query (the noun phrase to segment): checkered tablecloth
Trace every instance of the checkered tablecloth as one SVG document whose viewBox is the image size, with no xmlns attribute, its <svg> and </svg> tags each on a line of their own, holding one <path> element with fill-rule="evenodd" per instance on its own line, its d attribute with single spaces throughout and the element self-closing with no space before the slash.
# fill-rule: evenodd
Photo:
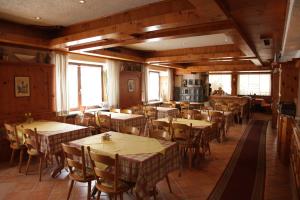
<svg viewBox="0 0 300 200">
<path fill-rule="evenodd" d="M 120 127 L 127 126 L 133 126 L 138 128 L 142 131 L 143 131 L 145 127 L 146 119 L 143 115 L 131 114 L 120 113 L 106 112 L 101 112 L 101 114 L 104 114 L 111 115 L 112 130 L 119 131 Z"/>
<path fill-rule="evenodd" d="M 178 145 L 174 142 L 166 141 L 158 140 L 165 149 L 164 154 L 160 153 L 137 154 L 127 155 L 120 155 L 119 157 L 120 175 L 123 180 L 136 183 L 135 190 L 136 193 L 140 199 L 149 199 L 149 193 L 157 183 L 165 178 L 167 174 L 175 170 L 179 169 L 179 154 Z M 72 142 L 70 144 L 78 147 L 83 144 L 78 140 Z M 90 165 L 90 161 L 88 159 L 86 164 Z M 98 137 L 96 136 L 90 136 L 93 137 Z M 141 137 L 140 135 L 136 137 Z M 85 157 L 88 158 L 88 156 Z"/>
<path fill-rule="evenodd" d="M 91 135 L 91 132 L 89 128 L 82 126 L 75 125 L 57 122 L 47 121 L 35 121 L 37 122 L 29 123 L 23 123 L 17 126 L 18 131 L 22 133 L 22 129 L 26 128 L 27 129 L 32 129 L 37 128 L 38 138 L 41 142 L 41 147 L 40 151 L 44 153 L 54 154 L 58 153 L 62 151 L 62 148 L 61 143 L 65 143 L 78 139 L 86 137 Z"/>
<path fill-rule="evenodd" d="M 176 116 L 178 113 L 178 109 L 176 108 L 159 107 L 157 107 L 157 108 L 158 114 L 158 118 L 165 118 L 170 116 L 171 117 L 176 117 Z"/>
</svg>

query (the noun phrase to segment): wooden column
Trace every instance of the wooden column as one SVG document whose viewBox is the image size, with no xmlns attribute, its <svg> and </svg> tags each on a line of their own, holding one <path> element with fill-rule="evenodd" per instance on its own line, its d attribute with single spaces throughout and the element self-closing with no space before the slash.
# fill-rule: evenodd
<svg viewBox="0 0 300 200">
<path fill-rule="evenodd" d="M 232 78 L 231 82 L 232 84 L 232 88 L 231 95 L 236 96 L 237 96 L 237 82 L 238 76 L 237 72 L 232 72 Z"/>
</svg>

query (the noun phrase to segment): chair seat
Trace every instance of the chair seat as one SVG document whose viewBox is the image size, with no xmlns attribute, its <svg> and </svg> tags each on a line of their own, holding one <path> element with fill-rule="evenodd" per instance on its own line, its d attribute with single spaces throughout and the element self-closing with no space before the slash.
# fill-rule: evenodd
<svg viewBox="0 0 300 200">
<path fill-rule="evenodd" d="M 27 153 L 32 156 L 37 156 L 41 154 L 40 152 L 35 149 L 29 149 L 28 148 Z"/>
<path fill-rule="evenodd" d="M 13 149 L 17 150 L 20 149 L 25 148 L 25 145 L 19 144 L 15 142 L 10 144 L 10 148 Z"/>
<path fill-rule="evenodd" d="M 71 179 L 78 181 L 82 181 L 93 180 L 95 179 L 94 173 L 92 169 L 88 167 L 86 167 L 86 179 L 84 179 L 83 175 L 82 170 L 77 169 L 73 170 L 73 172 L 68 175 L 72 178 Z"/>
<path fill-rule="evenodd" d="M 96 185 L 97 189 L 104 192 L 110 193 L 114 193 L 115 191 L 113 189 L 113 182 L 108 182 L 102 181 L 104 182 L 98 183 Z M 122 192 L 128 191 L 131 187 L 129 184 L 121 180 L 119 180 L 118 183 L 117 189 L 116 191 L 117 193 Z"/>
</svg>

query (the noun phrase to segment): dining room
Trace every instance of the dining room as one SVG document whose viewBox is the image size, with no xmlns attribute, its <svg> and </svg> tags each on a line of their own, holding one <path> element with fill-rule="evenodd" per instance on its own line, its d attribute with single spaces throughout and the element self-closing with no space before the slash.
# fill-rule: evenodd
<svg viewBox="0 0 300 200">
<path fill-rule="evenodd" d="M 300 88 L 299 19 L 300 0 L 255 0 L 251 1 L 215 0 L 79 0 L 65 1 L 53 0 L 38 1 L 0 0 L 0 200 L 121 199 L 188 200 L 249 199 L 300 199 Z"/>
</svg>

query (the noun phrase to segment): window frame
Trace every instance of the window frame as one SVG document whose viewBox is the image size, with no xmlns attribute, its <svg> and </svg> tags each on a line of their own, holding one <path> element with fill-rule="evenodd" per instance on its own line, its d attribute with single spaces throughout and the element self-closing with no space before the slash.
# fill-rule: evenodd
<svg viewBox="0 0 300 200">
<path fill-rule="evenodd" d="M 267 97 L 271 97 L 272 95 L 272 73 L 270 72 L 252 72 L 254 73 L 248 72 L 240 72 L 239 74 L 238 72 L 237 79 L 237 95 L 240 96 L 250 96 L 250 94 L 239 94 L 239 83 L 240 75 L 267 75 L 265 74 L 270 75 L 270 94 L 268 95 L 261 95 L 256 94 L 256 96 Z M 253 95 L 252 93 L 251 95 Z"/>
<path fill-rule="evenodd" d="M 150 100 L 149 97 L 149 91 L 146 92 L 148 92 L 147 97 L 148 95 L 148 102 L 151 102 L 160 101 L 160 90 L 161 90 L 160 86 L 161 88 L 160 83 L 161 80 L 160 75 L 160 71 L 149 70 L 148 75 L 150 78 L 150 73 L 154 73 L 158 74 L 159 79 L 158 83 L 159 82 L 158 86 L 159 84 L 158 93 L 158 98 L 156 101 L 156 99 L 154 100 Z M 149 88 L 149 82 L 148 83 L 147 86 L 148 84 L 148 90 Z M 149 81 L 149 79 L 148 77 L 148 81 Z"/>
<path fill-rule="evenodd" d="M 101 70 L 101 93 L 102 93 L 101 97 L 101 101 L 103 102 L 104 96 L 103 79 L 103 65 L 98 64 L 100 65 L 86 63 L 82 62 L 68 62 L 68 66 L 71 65 L 75 65 L 77 66 L 77 70 L 78 86 L 78 107 L 76 108 L 71 108 L 68 110 L 73 111 L 79 111 L 82 106 L 82 102 L 81 85 L 81 68 L 84 67 L 99 67 Z M 87 106 L 88 108 L 92 108 L 98 105 L 94 105 L 92 106 Z"/>
<path fill-rule="evenodd" d="M 233 81 L 232 83 L 233 75 L 233 73 L 231 72 L 223 72 L 225 73 L 220 72 L 216 72 L 214 73 L 209 73 L 208 76 L 208 81 L 210 85 L 211 83 L 209 81 L 209 76 L 212 75 L 230 75 L 230 81 L 231 79 L 230 86 L 230 91 L 229 95 L 232 95 L 233 87 L 233 83 L 232 85 Z M 222 89 L 224 90 L 223 87 Z"/>
</svg>

